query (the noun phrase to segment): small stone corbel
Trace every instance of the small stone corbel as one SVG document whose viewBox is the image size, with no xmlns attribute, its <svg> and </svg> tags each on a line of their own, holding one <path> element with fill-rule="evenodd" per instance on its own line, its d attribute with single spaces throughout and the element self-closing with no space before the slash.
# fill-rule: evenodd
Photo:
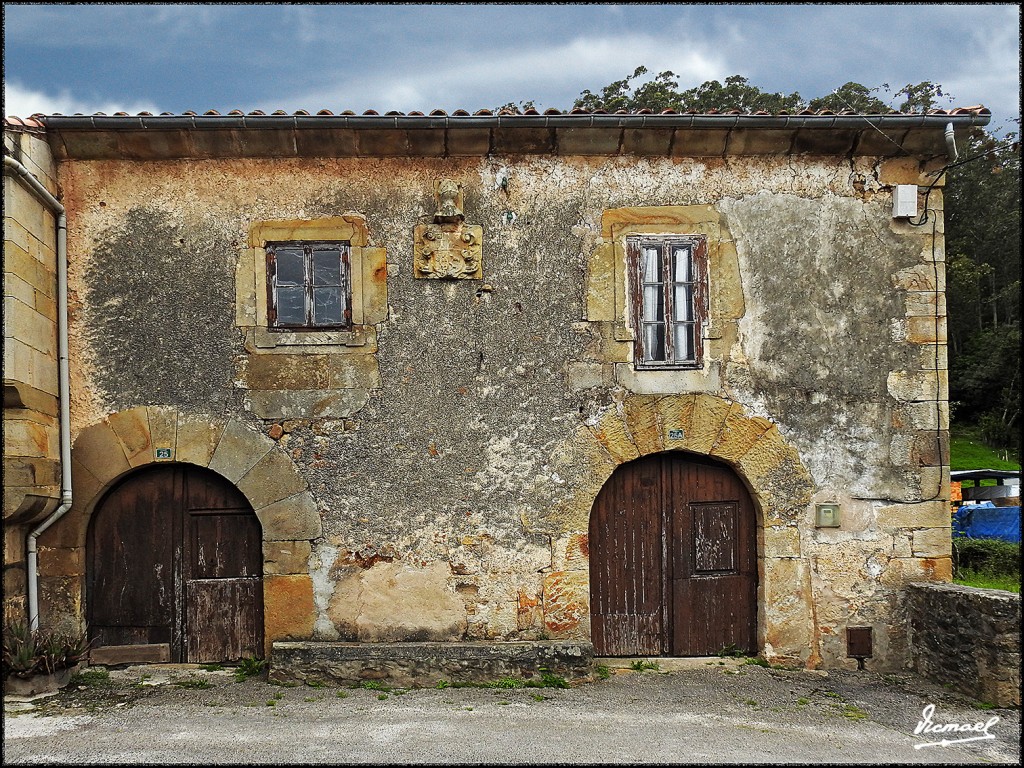
<svg viewBox="0 0 1024 768">
<path fill-rule="evenodd" d="M 418 225 L 414 231 L 414 273 L 417 278 L 438 278 L 461 279 L 482 278 L 482 227 L 477 225 L 465 225 L 463 209 L 464 202 L 462 186 L 451 179 L 443 178 L 435 181 L 434 187 L 436 210 L 431 224 Z"/>
</svg>

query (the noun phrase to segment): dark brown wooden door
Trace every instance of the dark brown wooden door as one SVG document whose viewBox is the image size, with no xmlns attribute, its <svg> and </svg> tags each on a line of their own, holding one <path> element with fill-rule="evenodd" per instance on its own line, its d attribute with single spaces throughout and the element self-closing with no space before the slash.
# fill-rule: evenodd
<svg viewBox="0 0 1024 768">
<path fill-rule="evenodd" d="M 97 646 L 169 643 L 172 660 L 184 662 L 234 661 L 247 656 L 263 656 L 261 525 L 247 500 L 233 485 L 209 470 L 181 465 L 163 465 L 134 472 L 112 489 L 98 505 L 91 521 L 87 546 L 87 610 L 90 634 L 97 638 Z"/>
<path fill-rule="evenodd" d="M 592 639 L 598 656 L 711 656 L 729 647 L 753 653 L 756 649 L 756 530 L 753 503 L 739 478 L 729 467 L 709 459 L 683 453 L 664 453 L 642 458 L 619 467 L 601 490 L 593 507 L 589 531 Z"/>
</svg>

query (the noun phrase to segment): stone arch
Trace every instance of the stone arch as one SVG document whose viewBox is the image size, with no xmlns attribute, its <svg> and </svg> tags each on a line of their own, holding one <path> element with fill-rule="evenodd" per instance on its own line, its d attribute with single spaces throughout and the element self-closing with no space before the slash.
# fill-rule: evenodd
<svg viewBox="0 0 1024 768">
<path fill-rule="evenodd" d="M 147 406 L 114 413 L 80 431 L 72 446 L 73 505 L 69 512 L 40 537 L 39 570 L 43 617 L 48 625 L 82 623 L 83 609 L 86 534 L 90 519 L 100 499 L 117 480 L 140 467 L 165 462 L 192 464 L 212 470 L 236 486 L 251 504 L 262 526 L 266 649 L 274 639 L 309 636 L 315 616 L 312 584 L 307 571 L 311 541 L 322 536 L 322 524 L 314 497 L 292 459 L 276 446 L 275 441 L 240 420 L 225 421 L 181 412 L 171 407 Z"/>
<path fill-rule="evenodd" d="M 815 638 L 810 566 L 802 551 L 801 533 L 809 526 L 814 485 L 795 448 L 788 444 L 773 421 L 748 414 L 740 403 L 706 393 L 656 395 L 628 394 L 622 401 L 580 431 L 589 448 L 591 474 L 581 486 L 574 519 L 579 520 L 585 508 L 587 521 L 594 498 L 618 466 L 643 456 L 668 451 L 683 451 L 715 458 L 732 467 L 750 491 L 757 512 L 758 542 L 758 644 L 769 661 L 817 666 L 820 660 Z M 576 523 L 580 533 L 588 529 Z"/>
</svg>

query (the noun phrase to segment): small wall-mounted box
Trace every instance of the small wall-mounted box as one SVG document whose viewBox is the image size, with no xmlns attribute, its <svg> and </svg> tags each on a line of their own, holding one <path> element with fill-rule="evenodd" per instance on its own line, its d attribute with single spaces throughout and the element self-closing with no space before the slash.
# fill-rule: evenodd
<svg viewBox="0 0 1024 768">
<path fill-rule="evenodd" d="M 840 509 L 838 504 L 834 503 L 823 503 L 816 505 L 815 513 L 815 523 L 816 527 L 840 527 Z"/>
<path fill-rule="evenodd" d="M 918 189 L 917 185 L 896 185 L 893 194 L 893 209 L 892 214 L 893 218 L 912 218 L 917 216 L 917 205 Z"/>
</svg>

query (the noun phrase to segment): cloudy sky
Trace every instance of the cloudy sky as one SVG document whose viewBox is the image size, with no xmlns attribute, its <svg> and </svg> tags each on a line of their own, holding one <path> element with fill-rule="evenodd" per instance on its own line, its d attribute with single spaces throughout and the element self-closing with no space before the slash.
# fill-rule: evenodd
<svg viewBox="0 0 1024 768">
<path fill-rule="evenodd" d="M 1020 115 L 1020 11 L 1017 4 L 803 5 L 603 5 L 208 5 L 204 4 L 64 5 L 4 3 L 4 114 L 26 116 L 35 113 L 243 110 L 421 111 L 489 108 L 530 99 L 540 108 L 568 109 L 583 89 L 596 90 L 644 65 L 653 73 L 672 69 L 684 88 L 739 73 L 764 90 L 799 93 L 808 100 L 849 81 L 895 88 L 927 80 L 941 84 L 954 99 L 942 107 L 984 104 L 994 112 L 990 128 L 1006 127 Z"/>
</svg>

